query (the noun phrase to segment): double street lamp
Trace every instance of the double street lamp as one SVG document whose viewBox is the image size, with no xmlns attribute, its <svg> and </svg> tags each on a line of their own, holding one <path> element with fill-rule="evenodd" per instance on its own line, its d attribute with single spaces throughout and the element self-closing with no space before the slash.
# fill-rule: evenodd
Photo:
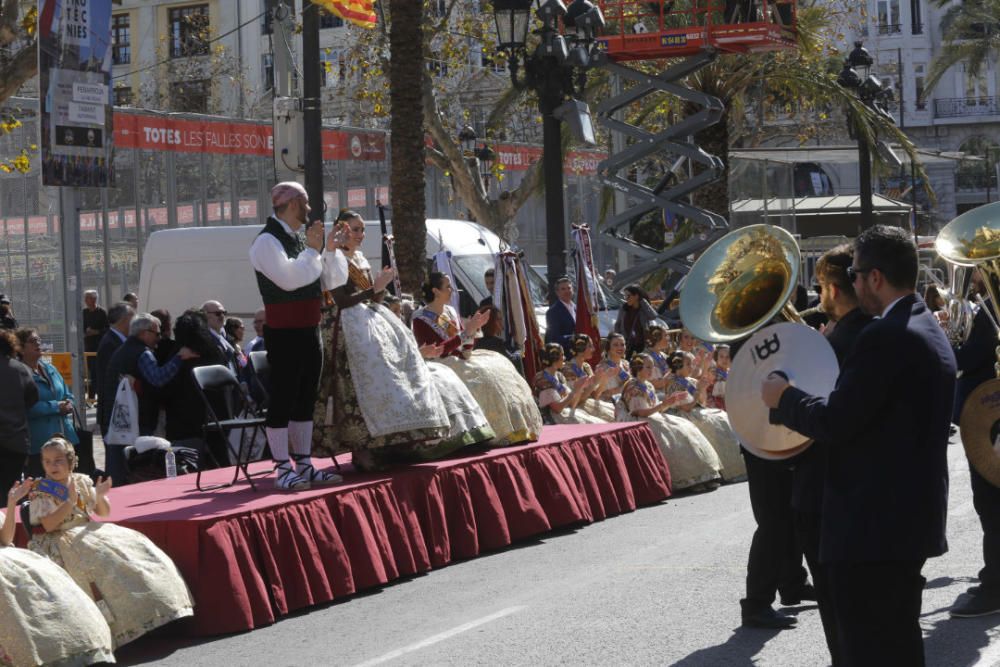
<svg viewBox="0 0 1000 667">
<path fill-rule="evenodd" d="M 492 169 L 492 164 L 496 158 L 496 152 L 484 142 L 481 146 L 477 145 L 478 137 L 472 125 L 466 125 L 459 131 L 458 138 L 465 160 L 473 164 L 475 173 L 479 173 L 483 183 L 484 192 L 489 192 Z"/>
<path fill-rule="evenodd" d="M 554 299 L 554 282 L 566 273 L 566 234 L 563 195 L 563 161 L 561 141 L 561 122 L 566 121 L 578 141 L 594 145 L 596 141 L 589 109 L 583 101 L 587 70 L 595 66 L 598 52 L 596 37 L 605 24 L 601 9 L 589 0 L 573 0 L 567 7 L 562 0 L 540 0 L 535 12 L 543 25 L 533 32 L 539 36 L 538 46 L 529 54 L 527 44 L 533 0 L 492 0 L 498 39 L 498 48 L 508 54 L 508 65 L 513 86 L 518 89 L 531 89 L 536 95 L 543 120 L 543 175 L 544 179 L 547 246 L 547 269 L 550 297 Z M 560 20 L 566 29 L 565 35 L 559 32 Z"/>
<path fill-rule="evenodd" d="M 891 88 L 883 86 L 881 81 L 871 70 L 874 60 L 861 41 L 857 41 L 847 58 L 837 80 L 838 84 L 847 89 L 853 90 L 863 104 L 874 110 L 891 122 L 895 122 L 889 110 L 895 97 Z M 848 121 L 849 135 L 858 142 L 861 218 L 861 228 L 863 229 L 874 224 L 872 177 L 872 165 L 870 145 L 860 128 L 854 122 Z M 863 70 L 863 74 L 859 74 L 859 69 Z"/>
</svg>

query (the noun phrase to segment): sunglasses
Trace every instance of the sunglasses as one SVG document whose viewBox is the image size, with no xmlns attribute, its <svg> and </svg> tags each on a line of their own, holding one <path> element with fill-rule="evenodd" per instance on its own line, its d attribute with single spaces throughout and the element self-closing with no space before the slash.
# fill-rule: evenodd
<svg viewBox="0 0 1000 667">
<path fill-rule="evenodd" d="M 866 269 L 855 268 L 854 266 L 849 266 L 846 270 L 847 277 L 850 283 L 854 283 L 859 275 L 875 270 L 876 267 L 873 267 Z"/>
<path fill-rule="evenodd" d="M 229 313 L 225 310 L 218 310 L 216 311 L 207 311 L 207 314 L 225 316 Z"/>
</svg>

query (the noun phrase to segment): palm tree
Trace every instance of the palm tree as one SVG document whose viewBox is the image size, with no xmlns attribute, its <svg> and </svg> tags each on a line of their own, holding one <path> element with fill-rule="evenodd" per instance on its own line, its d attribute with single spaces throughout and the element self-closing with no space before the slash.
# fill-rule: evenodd
<svg viewBox="0 0 1000 667">
<path fill-rule="evenodd" d="M 394 236 L 399 239 L 396 249 L 396 257 L 402 289 L 411 293 L 417 293 L 424 279 L 426 269 L 425 176 L 423 97 L 421 87 L 413 84 L 422 80 L 425 72 L 423 31 L 424 13 L 423 3 L 412 0 L 392 0 L 389 40 L 392 57 L 389 61 L 391 150 L 390 183 L 392 198 Z"/>
<path fill-rule="evenodd" d="M 940 81 L 946 71 L 956 64 L 965 63 L 967 75 L 976 77 L 983 67 L 996 60 L 996 55 L 1000 50 L 1000 0 L 967 0 L 949 7 L 942 20 L 944 45 L 940 52 L 934 57 L 929 70 L 925 89 L 930 92 Z M 948 5 L 951 0 L 934 0 L 940 8 Z"/>
</svg>

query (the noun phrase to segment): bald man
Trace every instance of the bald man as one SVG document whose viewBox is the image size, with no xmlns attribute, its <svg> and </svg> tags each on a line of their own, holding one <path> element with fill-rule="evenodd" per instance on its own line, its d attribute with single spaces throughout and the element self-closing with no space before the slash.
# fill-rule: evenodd
<svg viewBox="0 0 1000 667">
<path fill-rule="evenodd" d="M 276 184 L 271 192 L 273 212 L 250 248 L 250 259 L 255 271 L 266 315 L 263 332 L 270 370 L 271 391 L 266 424 L 267 438 L 275 465 L 275 486 L 281 490 L 302 490 L 314 485 L 334 484 L 343 481 L 337 474 L 314 468 L 311 459 L 313 412 L 322 365 L 322 352 L 318 328 L 322 298 L 320 278 L 323 268 L 320 254 L 324 244 L 324 227 L 321 221 L 306 222 L 310 210 L 306 189 L 296 181 Z M 298 231 L 306 226 L 304 243 Z"/>
</svg>

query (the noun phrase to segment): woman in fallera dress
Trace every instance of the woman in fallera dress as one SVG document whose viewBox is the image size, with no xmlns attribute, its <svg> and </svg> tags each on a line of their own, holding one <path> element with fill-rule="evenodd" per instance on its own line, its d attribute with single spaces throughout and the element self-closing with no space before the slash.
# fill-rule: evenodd
<svg viewBox="0 0 1000 667">
<path fill-rule="evenodd" d="M 431 272 L 423 290 L 426 305 L 413 314 L 413 332 L 420 345 L 441 344 L 443 348 L 441 358 L 429 363 L 441 363 L 450 367 L 466 386 L 483 411 L 495 435 L 497 444 L 512 444 L 537 440 L 541 432 L 542 417 L 528 384 L 517 372 L 508 359 L 490 350 L 473 350 L 474 336 L 488 320 L 490 311 L 481 311 L 472 316 L 461 329 L 457 312 L 449 305 L 453 289 L 449 277 L 439 272 Z"/>
<path fill-rule="evenodd" d="M 611 402 L 616 402 L 623 386 L 631 377 L 628 362 L 625 357 L 626 347 L 625 339 L 621 334 L 611 333 L 604 342 L 604 357 L 599 365 L 598 371 L 611 369 L 600 395 L 600 399 Z"/>
<path fill-rule="evenodd" d="M 665 389 L 665 393 L 686 392 L 689 398 L 670 407 L 671 414 L 687 419 L 697 427 L 712 445 L 723 465 L 722 475 L 724 480 L 728 482 L 742 481 L 746 479 L 746 469 L 744 459 L 740 452 L 739 441 L 731 425 L 727 414 L 722 410 L 704 407 L 706 399 L 705 392 L 708 383 L 707 376 L 699 383 L 692 380 L 689 376 L 695 364 L 695 356 L 688 352 L 677 351 L 670 356 L 671 380 Z"/>
<path fill-rule="evenodd" d="M 437 449 L 450 430 L 447 411 L 413 338 L 400 319 L 379 303 L 393 277 L 392 269 L 384 269 L 373 279 L 370 265 L 360 250 L 365 236 L 365 223 L 354 211 L 343 211 L 328 237 L 323 262 L 322 284 L 327 304 L 321 324 L 324 354 L 324 366 L 314 419 L 313 453 L 332 457 L 341 449 L 351 450 L 355 467 L 362 470 L 380 470 L 393 461 L 415 458 L 432 458 L 446 453 Z"/>
<path fill-rule="evenodd" d="M 572 336 L 570 346 L 570 350 L 573 356 L 562 369 L 567 385 L 573 388 L 581 380 L 588 378 L 594 378 L 588 389 L 581 398 L 576 410 L 581 410 L 606 422 L 616 421 L 614 404 L 600 399 L 606 382 L 617 373 L 616 369 L 603 366 L 599 367 L 600 373 L 595 374 L 588 361 L 593 356 L 595 349 L 593 339 L 586 334 L 579 333 Z"/>
<path fill-rule="evenodd" d="M 105 517 L 111 512 L 107 494 L 111 486 L 111 479 L 99 479 L 96 486 L 87 475 L 74 473 L 76 457 L 72 444 L 60 437 L 54 437 L 42 446 L 42 464 L 46 474 L 45 483 L 37 483 L 32 490 L 29 510 L 32 534 L 28 549 L 63 567 L 82 590 L 90 595 L 107 620 L 115 647 L 119 647 L 160 626 L 193 614 L 193 601 L 184 581 L 172 560 L 141 533 L 111 523 L 93 521 L 91 513 Z"/>
<path fill-rule="evenodd" d="M 30 551 L 11 547 L 15 531 L 15 514 L 18 510 L 17 503 L 31 491 L 32 483 L 30 479 L 15 485 L 8 491 L 6 513 L 0 512 L 0 626 L 0 667 L 17 667 L 43 665 L 57 667 L 71 667 L 114 662 L 111 631 L 99 608 L 62 568 L 49 560 Z"/>
<path fill-rule="evenodd" d="M 626 382 L 617 406 L 619 421 L 646 421 L 657 437 L 658 443 L 670 469 L 673 490 L 707 491 L 717 487 L 722 465 L 712 447 L 700 432 L 685 420 L 669 416 L 664 412 L 677 402 L 685 399 L 686 392 L 671 393 L 661 400 L 650 382 L 653 362 L 648 354 L 639 354 L 634 357 L 630 365 L 635 378 Z"/>
<path fill-rule="evenodd" d="M 546 364 L 544 369 L 536 374 L 533 385 L 539 405 L 546 423 L 560 424 L 605 423 L 605 420 L 592 416 L 579 407 L 580 402 L 589 392 L 595 380 L 592 375 L 578 380 L 571 389 L 561 371 L 566 363 L 562 346 L 556 342 L 545 345 L 541 360 Z"/>
</svg>

